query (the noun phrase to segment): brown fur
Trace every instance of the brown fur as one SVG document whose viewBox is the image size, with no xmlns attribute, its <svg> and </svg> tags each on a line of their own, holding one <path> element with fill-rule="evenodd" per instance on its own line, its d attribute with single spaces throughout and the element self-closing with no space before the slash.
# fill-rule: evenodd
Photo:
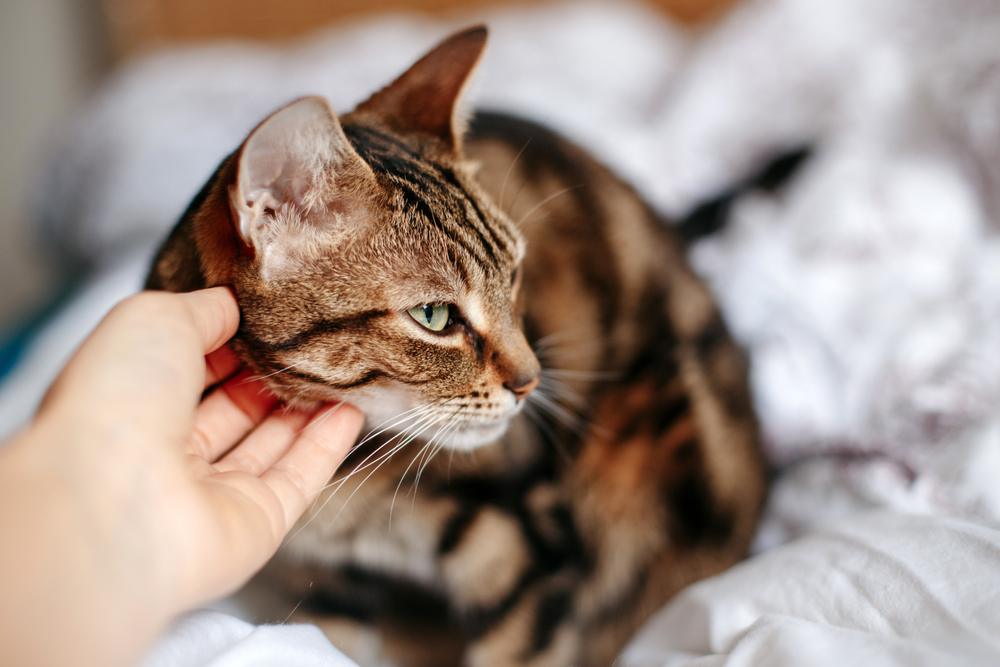
<svg viewBox="0 0 1000 667">
<path fill-rule="evenodd" d="M 302 100 L 264 122 L 206 185 L 165 244 L 152 271 L 150 286 L 175 290 L 227 283 L 236 291 L 244 318 L 233 345 L 283 399 L 296 404 L 344 398 L 390 419 L 412 405 L 432 406 L 358 447 L 340 473 L 262 578 L 363 662 L 385 659 L 404 665 L 608 665 L 642 620 L 684 586 L 728 567 L 746 553 L 762 502 L 764 483 L 743 357 L 733 344 L 707 290 L 688 267 L 681 245 L 634 192 L 580 149 L 542 127 L 504 115 L 479 114 L 463 137 L 453 106 L 484 45 L 485 31 L 476 28 L 449 39 L 338 124 L 318 101 Z M 290 179 L 253 161 L 290 163 L 273 136 L 294 121 L 327 138 L 332 147 Z M 455 323 L 439 335 L 423 331 L 407 316 L 407 308 L 437 302 L 457 303 Z M 524 411 L 507 420 L 539 376 L 542 381 Z M 406 431 L 415 437 L 395 455 L 379 458 L 404 440 Z M 496 423 L 508 424 L 502 436 L 490 435 Z"/>
</svg>

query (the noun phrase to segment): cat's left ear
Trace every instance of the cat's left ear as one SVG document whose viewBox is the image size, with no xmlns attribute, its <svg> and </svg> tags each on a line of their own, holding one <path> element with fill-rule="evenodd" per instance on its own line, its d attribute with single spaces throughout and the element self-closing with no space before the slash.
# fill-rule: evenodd
<svg viewBox="0 0 1000 667">
<path fill-rule="evenodd" d="M 404 133 L 419 133 L 439 139 L 456 154 L 460 152 L 464 123 L 458 110 L 460 98 L 483 53 L 488 33 L 486 26 L 478 25 L 450 36 L 425 55 L 394 81 L 357 107 L 356 113 L 370 113 L 395 130 Z"/>
<path fill-rule="evenodd" d="M 370 169 L 353 149 L 329 104 L 321 97 L 304 97 L 276 111 L 253 130 L 237 154 L 236 179 L 230 190 L 230 199 L 239 238 L 260 260 L 275 255 L 285 255 L 312 230 L 333 238 L 339 231 L 328 227 L 343 224 L 359 198 L 375 178 Z"/>
</svg>

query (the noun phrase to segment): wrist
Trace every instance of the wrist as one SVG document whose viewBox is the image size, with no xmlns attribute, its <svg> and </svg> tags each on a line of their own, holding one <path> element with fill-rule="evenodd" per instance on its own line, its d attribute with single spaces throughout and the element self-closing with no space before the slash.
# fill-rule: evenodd
<svg viewBox="0 0 1000 667">
<path fill-rule="evenodd" d="M 88 458 L 98 455 L 82 443 L 73 442 L 70 434 L 59 432 L 41 418 L 5 448 L 0 473 L 0 527 L 20 536 L 16 551 L 2 551 L 3 571 L 19 573 L 3 610 L 3 627 L 24 629 L 23 617 L 45 618 L 46 628 L 54 624 L 72 658 L 64 665 L 79 659 L 80 655 L 107 656 L 107 665 L 134 660 L 147 642 L 152 640 L 171 617 L 164 586 L 150 565 L 151 557 L 142 534 L 144 523 L 129 518 L 133 512 L 122 481 L 94 474 L 102 468 Z M 29 650 L 43 646 L 49 654 L 51 647 L 31 641 L 30 633 L 20 638 L 9 638 Z M 32 610 L 36 600 L 60 600 L 58 608 Z M 40 585 L 48 589 L 45 595 L 35 595 Z M 10 614 L 18 614 L 22 622 L 15 622 Z"/>
</svg>

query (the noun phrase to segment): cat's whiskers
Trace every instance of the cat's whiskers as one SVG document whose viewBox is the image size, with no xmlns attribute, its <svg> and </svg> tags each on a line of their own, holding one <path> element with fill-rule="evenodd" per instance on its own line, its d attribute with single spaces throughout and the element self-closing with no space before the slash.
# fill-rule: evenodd
<svg viewBox="0 0 1000 667">
<path fill-rule="evenodd" d="M 289 539 L 295 536 L 318 516 L 339 490 L 348 480 L 363 469 L 378 462 L 381 458 L 371 463 L 363 465 L 407 431 L 404 429 L 373 450 L 368 456 L 346 475 L 333 479 L 320 490 L 310 509 L 310 518 L 290 535 Z M 436 407 L 434 404 L 417 406 L 399 415 L 388 428 L 395 426 L 408 420 L 420 420 Z M 324 499 L 323 494 L 333 487 L 337 487 L 330 491 Z M 323 498 L 322 504 L 316 509 L 316 504 L 320 502 L 320 498 Z M 365 440 L 370 439 L 375 429 L 373 429 Z M 358 447 L 357 443 L 348 453 L 352 452 Z M 388 418 L 381 423 L 383 424 L 393 418 Z"/>
<path fill-rule="evenodd" d="M 566 369 L 554 368 L 546 366 L 542 371 L 543 375 L 570 380 L 593 381 L 612 381 L 620 378 L 623 373 L 616 371 L 586 370 L 578 369 Z"/>
<path fill-rule="evenodd" d="M 380 435 L 386 431 L 397 426 L 401 423 L 412 417 L 413 413 L 432 409 L 438 406 L 440 402 L 435 403 L 421 404 L 416 406 L 397 415 L 391 416 L 387 418 L 374 427 L 364 436 L 357 442 L 353 445 L 349 453 L 353 452 L 374 438 Z"/>
<path fill-rule="evenodd" d="M 341 479 L 335 480 L 338 484 L 376 463 L 381 457 L 375 461 L 367 463 L 373 456 L 399 438 L 408 438 L 407 432 L 416 429 L 422 428 L 428 421 L 432 421 L 438 416 L 433 413 L 438 409 L 444 407 L 453 399 L 443 399 L 430 404 L 424 405 L 418 414 L 411 415 L 408 419 L 416 421 L 389 438 L 359 463 L 355 467 L 348 475 Z M 379 432 L 384 432 L 388 427 Z"/>
<path fill-rule="evenodd" d="M 573 413 L 555 399 L 545 394 L 549 388 L 540 383 L 539 387 L 530 395 L 529 400 L 534 400 L 537 405 L 542 411 L 546 412 L 569 429 L 578 434 L 582 434 L 587 424 L 587 420 L 580 416 Z"/>
<path fill-rule="evenodd" d="M 394 507 L 399 491 L 406 478 L 407 474 L 414 463 L 420 456 L 423 453 L 438 440 L 443 444 L 445 437 L 461 424 L 462 405 L 451 414 L 445 417 L 446 421 L 417 453 L 411 460 L 401 476 L 399 481 L 396 486 L 390 505 L 389 516 L 389 526 L 391 530 L 391 525 Z M 415 503 L 416 493 L 422 471 L 426 464 L 423 464 L 419 469 L 415 478 L 413 495 Z"/>
<path fill-rule="evenodd" d="M 509 178 L 515 166 L 531 142 L 530 136 L 526 141 L 509 166 L 505 174 L 497 201 L 501 210 L 506 211 L 509 209 L 504 208 L 504 195 Z"/>
<path fill-rule="evenodd" d="M 509 207 L 504 210 L 510 214 L 515 210 L 516 206 L 521 194 L 529 183 L 529 179 L 523 179 L 519 187 L 515 193 L 512 201 Z"/>
<path fill-rule="evenodd" d="M 340 402 L 327 410 L 317 418 L 315 418 L 311 421 L 302 429 L 302 433 L 305 433 L 322 425 L 327 421 L 343 407 L 344 403 Z"/>
<path fill-rule="evenodd" d="M 578 412 L 589 408 L 589 403 L 583 400 L 580 406 L 573 406 L 568 395 L 572 390 L 563 383 L 552 384 L 553 380 L 551 378 L 539 389 L 542 389 L 541 401 L 543 404 L 547 402 L 551 404 L 548 408 L 559 408 L 577 422 L 580 435 L 586 429 L 596 435 L 609 439 L 613 437 L 612 432 L 599 422 L 586 418 L 581 414 L 573 413 L 571 409 L 575 407 Z M 559 402 L 560 397 L 571 405 L 566 405 Z M 548 397 L 544 394 L 549 390 L 554 394 Z"/>
<path fill-rule="evenodd" d="M 566 449 L 557 435 L 553 430 L 545 415 L 533 402 L 529 401 L 525 405 L 525 414 L 539 429 L 543 431 L 547 441 L 551 443 L 566 463 L 571 464 L 573 460 L 571 455 Z"/>
<path fill-rule="evenodd" d="M 546 205 L 555 199 L 572 191 L 582 188 L 584 185 L 577 185 L 564 188 L 544 198 L 533 207 L 514 224 L 520 229 L 531 216 Z"/>
<path fill-rule="evenodd" d="M 553 399 L 561 399 L 568 406 L 580 411 L 584 410 L 587 406 L 587 401 L 580 393 L 566 383 L 547 375 L 543 370 L 540 385 L 553 390 L 554 395 Z"/>
<path fill-rule="evenodd" d="M 363 479 L 346 499 L 340 509 L 330 521 L 331 526 L 335 522 L 345 510 L 350 501 L 360 490 L 369 479 L 396 453 L 404 448 L 426 430 L 432 427 L 446 417 L 439 416 L 432 419 L 418 430 L 414 432 L 392 449 L 388 454 L 383 457 L 383 461 L 378 465 Z"/>
<path fill-rule="evenodd" d="M 537 357 L 541 360 L 557 357 L 564 362 L 579 358 L 603 350 L 603 344 L 590 338 L 582 338 L 576 341 L 568 340 L 564 341 L 550 340 L 540 345 L 536 342 L 533 350 Z"/>
<path fill-rule="evenodd" d="M 401 476 L 396 486 L 390 506 L 389 519 L 389 526 L 391 529 L 391 521 L 395 503 L 398 493 L 408 474 L 411 468 L 417 460 L 430 446 L 430 442 L 428 440 L 414 455 Z"/>
<path fill-rule="evenodd" d="M 290 370 L 295 369 L 302 365 L 304 362 L 294 362 L 283 368 L 261 375 L 251 375 L 242 380 L 240 384 L 247 384 L 256 381 L 262 381 L 282 374 Z"/>
<path fill-rule="evenodd" d="M 409 430 L 422 427 L 424 423 L 434 418 L 433 411 L 433 406 L 427 406 L 425 410 L 408 418 L 414 422 L 391 436 L 371 452 L 345 475 L 332 481 L 327 487 L 336 486 L 338 490 L 348 480 L 381 460 L 382 456 L 372 460 L 380 452 L 390 446 L 398 439 L 405 439 Z"/>
<path fill-rule="evenodd" d="M 322 504 L 299 530 L 301 530 L 325 509 L 328 504 L 350 479 L 367 469 L 372 468 L 351 493 L 329 523 L 334 523 L 345 509 L 347 505 L 369 479 L 397 453 L 428 429 L 448 416 L 434 414 L 436 410 L 445 406 L 454 399 L 443 399 L 438 401 L 407 411 L 409 420 L 414 422 L 388 439 L 377 448 L 345 476 L 330 483 L 325 489 L 333 487 Z M 399 442 L 373 460 L 372 457 L 391 445 L 399 438 Z M 399 423 L 399 418 L 393 424 L 382 429 L 381 432 Z"/>
<path fill-rule="evenodd" d="M 534 346 L 536 350 L 543 349 L 552 344 L 559 342 L 566 342 L 565 339 L 570 336 L 580 336 L 579 342 L 590 342 L 592 338 L 584 332 L 577 329 L 564 329 L 557 330 L 534 341 Z"/>
<path fill-rule="evenodd" d="M 358 491 L 365 482 L 385 463 L 397 452 L 407 445 L 416 436 L 410 436 L 391 448 L 388 452 L 382 455 L 362 468 L 355 468 L 346 476 L 336 480 L 324 487 L 324 491 L 329 491 L 320 507 L 311 512 L 310 517 L 297 529 L 289 536 L 289 540 L 293 538 L 315 520 L 343 487 L 349 479 L 360 472 L 365 468 L 375 466 L 373 470 L 360 482 L 331 521 L 331 525 L 340 516 L 349 501 Z M 394 435 L 388 441 L 377 448 L 376 452 L 388 446 L 392 441 L 406 433 L 406 429 Z M 418 424 L 430 419 L 426 414 L 419 419 Z"/>
<path fill-rule="evenodd" d="M 388 522 L 387 531 L 391 531 L 392 522 L 395 503 L 400 489 L 405 480 L 410 469 L 420 452 L 423 452 L 423 447 L 413 457 L 401 476 L 396 486 L 390 503 L 390 507 L 388 517 Z"/>
<path fill-rule="evenodd" d="M 452 432 L 460 423 L 458 419 L 453 419 L 440 428 L 436 434 L 430 439 L 425 447 L 420 451 L 423 452 L 430 446 L 429 452 L 419 467 L 414 480 L 411 498 L 411 511 L 415 505 L 420 481 L 424 470 L 431 461 L 444 446 L 444 438 Z M 435 446 L 434 441 L 440 437 L 440 442 Z M 395 503 L 395 494 L 393 500 Z"/>
<path fill-rule="evenodd" d="M 432 447 L 425 460 L 418 469 L 414 483 L 413 496 L 415 500 L 421 477 L 424 471 L 431 461 L 444 446 L 444 439 L 457 425 L 460 421 L 453 417 L 449 422 L 432 437 L 429 441 Z M 434 444 L 436 439 L 440 439 L 438 443 Z"/>
</svg>

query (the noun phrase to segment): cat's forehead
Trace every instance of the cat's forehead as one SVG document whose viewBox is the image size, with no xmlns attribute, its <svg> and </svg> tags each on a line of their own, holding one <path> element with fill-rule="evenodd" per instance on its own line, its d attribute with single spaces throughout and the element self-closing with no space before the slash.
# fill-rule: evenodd
<svg viewBox="0 0 1000 667">
<path fill-rule="evenodd" d="M 478 187 L 468 170 L 460 161 L 443 156 L 410 137 L 399 136 L 383 128 L 345 123 L 345 133 L 360 156 L 372 169 L 385 191 L 390 227 L 408 239 L 438 248 L 446 246 L 450 264 L 460 273 L 508 275 L 521 260 L 524 250 L 524 241 L 514 224 L 500 212 Z"/>
</svg>

